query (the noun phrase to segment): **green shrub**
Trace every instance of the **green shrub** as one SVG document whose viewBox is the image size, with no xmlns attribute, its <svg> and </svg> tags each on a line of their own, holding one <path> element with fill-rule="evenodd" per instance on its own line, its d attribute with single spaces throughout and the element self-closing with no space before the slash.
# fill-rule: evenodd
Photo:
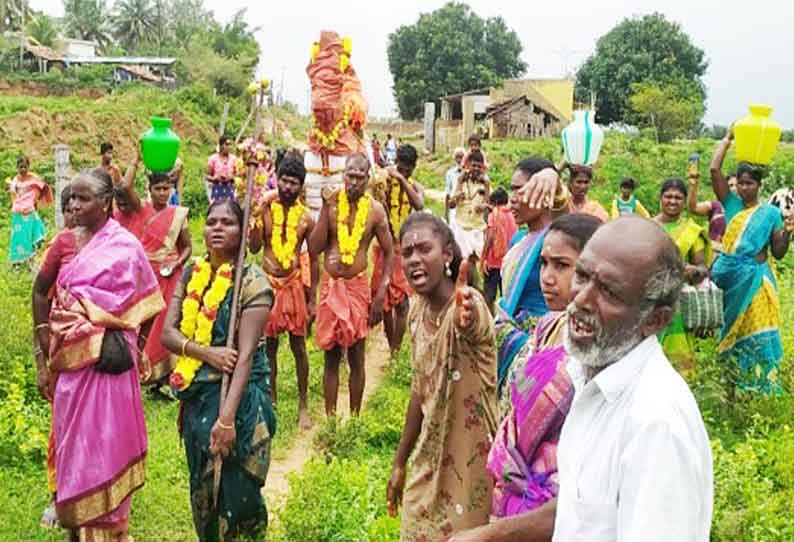
<svg viewBox="0 0 794 542">
<path fill-rule="evenodd" d="M 284 540 L 288 542 L 383 542 L 399 540 L 399 520 L 386 519 L 386 482 L 390 469 L 390 458 L 381 456 L 374 456 L 366 460 L 360 461 L 333 458 L 329 463 L 313 460 L 306 464 L 301 474 L 290 478 L 290 495 L 279 516 L 279 520 L 284 533 Z"/>
</svg>

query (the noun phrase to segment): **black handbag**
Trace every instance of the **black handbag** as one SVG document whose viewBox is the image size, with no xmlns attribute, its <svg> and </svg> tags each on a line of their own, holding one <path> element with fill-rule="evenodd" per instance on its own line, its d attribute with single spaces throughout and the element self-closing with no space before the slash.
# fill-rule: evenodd
<svg viewBox="0 0 794 542">
<path fill-rule="evenodd" d="M 129 345 L 125 338 L 123 331 L 118 329 L 106 329 L 103 339 L 101 347 L 100 359 L 95 368 L 99 372 L 116 375 L 121 374 L 129 370 L 135 365 L 130 350 Z"/>
</svg>

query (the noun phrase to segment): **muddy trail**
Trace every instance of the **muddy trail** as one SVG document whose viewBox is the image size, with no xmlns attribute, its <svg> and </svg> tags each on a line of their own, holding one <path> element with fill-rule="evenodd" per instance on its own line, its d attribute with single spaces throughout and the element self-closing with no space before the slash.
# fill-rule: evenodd
<svg viewBox="0 0 794 542">
<path fill-rule="evenodd" d="M 263 491 L 269 506 L 272 510 L 278 510 L 284 503 L 289 493 L 288 474 L 300 472 L 305 464 L 314 454 L 313 442 L 316 434 L 324 425 L 323 421 L 316 420 L 311 429 L 300 433 L 296 436 L 288 450 L 278 453 L 279 457 L 272 460 L 266 484 Z M 390 353 L 386 339 L 381 329 L 378 329 L 368 337 L 366 353 L 366 381 L 363 399 L 364 408 L 369 397 L 376 391 L 385 375 L 390 362 Z M 337 416 L 341 422 L 349 417 L 349 396 L 347 384 L 347 372 L 340 374 L 340 383 L 338 399 L 338 411 Z"/>
</svg>

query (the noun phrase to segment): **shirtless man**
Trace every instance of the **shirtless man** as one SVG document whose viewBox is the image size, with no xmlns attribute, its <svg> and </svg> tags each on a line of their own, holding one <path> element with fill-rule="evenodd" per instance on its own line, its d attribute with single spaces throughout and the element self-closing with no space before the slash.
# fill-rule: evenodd
<svg viewBox="0 0 794 542">
<path fill-rule="evenodd" d="M 347 349 L 349 367 L 350 412 L 356 416 L 360 411 L 365 381 L 364 356 L 365 339 L 369 328 L 381 322 L 387 281 L 391 274 L 393 262 L 393 246 L 385 211 L 382 205 L 366 194 L 370 165 L 365 153 L 356 153 L 347 158 L 344 174 L 344 189 L 325 197 L 318 221 L 310 237 L 309 246 L 311 258 L 316 260 L 324 253 L 324 270 L 320 287 L 320 299 L 317 310 L 316 345 L 325 352 L 324 385 L 325 410 L 328 416 L 335 416 L 339 381 L 339 370 L 343 349 Z M 371 241 L 376 237 L 384 255 L 384 272 L 373 297 L 367 281 L 368 251 Z M 346 224 L 338 225 L 340 207 L 344 210 L 346 203 L 347 209 Z"/>
<path fill-rule="evenodd" d="M 270 363 L 272 386 L 271 390 L 273 405 L 277 403 L 277 357 L 280 335 L 286 331 L 289 335 L 290 347 L 295 359 L 299 396 L 299 426 L 303 431 L 312 427 L 307 403 L 309 367 L 305 338 L 310 323 L 314 318 L 316 293 L 319 276 L 319 261 L 315 258 L 311 259 L 311 286 L 307 290 L 302 282 L 299 258 L 303 241 L 307 241 L 314 227 L 314 220 L 298 199 L 303 187 L 306 172 L 301 156 L 287 155 L 280 164 L 277 176 L 277 197 L 263 206 L 249 237 L 249 248 L 253 254 L 263 249 L 262 267 L 267 275 L 275 293 L 275 300 L 265 328 L 267 355 Z M 281 226 L 276 225 L 277 244 L 284 247 L 285 251 L 280 261 L 273 246 L 274 224 L 277 219 Z M 291 246 L 290 219 L 298 213 L 299 217 L 295 226 L 295 245 Z"/>
<path fill-rule="evenodd" d="M 400 250 L 397 242 L 402 221 L 413 211 L 423 209 L 424 205 L 423 187 L 411 179 L 416 166 L 418 155 L 416 149 L 411 145 L 403 145 L 398 148 L 396 158 L 396 166 L 392 166 L 387 169 L 389 187 L 386 200 L 386 212 L 393 241 L 395 255 L 391 274 L 386 292 L 384 303 L 384 327 L 393 360 L 400 349 L 406 329 L 408 306 L 408 299 L 412 292 L 402 269 L 400 261 Z M 371 290 L 375 293 L 383 275 L 383 252 L 377 246 L 373 252 L 374 257 Z M 400 216 L 403 208 L 407 210 L 406 216 Z M 396 208 L 392 210 L 392 203 L 397 202 Z M 396 218 L 398 223 L 391 223 Z"/>
</svg>

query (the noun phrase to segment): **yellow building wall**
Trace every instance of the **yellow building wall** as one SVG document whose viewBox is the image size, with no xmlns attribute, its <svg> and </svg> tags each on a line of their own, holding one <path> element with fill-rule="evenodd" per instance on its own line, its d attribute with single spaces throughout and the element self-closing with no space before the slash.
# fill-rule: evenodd
<svg viewBox="0 0 794 542">
<path fill-rule="evenodd" d="M 526 94 L 526 88 L 531 87 L 538 92 L 560 111 L 559 112 L 565 117 L 562 124 L 566 124 L 573 119 L 574 91 L 574 79 L 515 79 L 513 80 L 505 80 L 502 88 L 492 88 L 491 93 L 491 103 L 497 103 Z"/>
</svg>

